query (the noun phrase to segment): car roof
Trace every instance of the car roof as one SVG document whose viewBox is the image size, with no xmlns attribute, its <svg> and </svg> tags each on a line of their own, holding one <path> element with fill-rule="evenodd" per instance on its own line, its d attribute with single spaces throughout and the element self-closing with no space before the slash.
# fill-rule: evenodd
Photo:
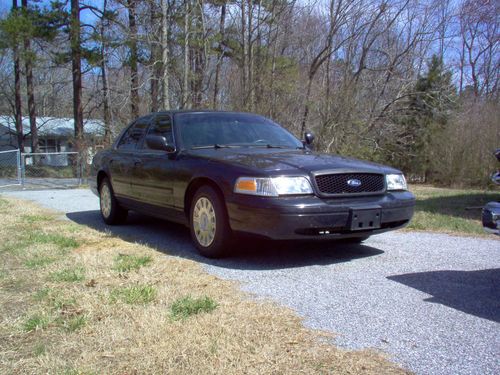
<svg viewBox="0 0 500 375">
<path fill-rule="evenodd" d="M 217 113 L 238 114 L 239 114 L 262 116 L 258 114 L 249 112 L 229 111 L 218 110 L 200 109 L 179 109 L 175 110 L 162 110 L 157 112 L 153 112 L 148 115 L 163 114 L 170 114 L 191 113 Z"/>
</svg>

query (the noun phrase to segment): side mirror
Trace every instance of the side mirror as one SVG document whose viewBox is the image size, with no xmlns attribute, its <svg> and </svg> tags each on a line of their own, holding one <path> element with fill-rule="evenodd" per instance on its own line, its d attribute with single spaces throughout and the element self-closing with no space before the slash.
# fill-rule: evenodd
<svg viewBox="0 0 500 375">
<path fill-rule="evenodd" d="M 306 131 L 304 135 L 304 139 L 303 144 L 306 146 L 312 146 L 312 144 L 315 138 L 313 133 L 309 131 Z"/>
<path fill-rule="evenodd" d="M 164 151 L 168 153 L 172 153 L 175 152 L 175 148 L 172 144 L 168 144 L 166 138 L 162 136 L 152 135 L 148 135 L 145 140 L 147 145 L 149 149 Z"/>
</svg>

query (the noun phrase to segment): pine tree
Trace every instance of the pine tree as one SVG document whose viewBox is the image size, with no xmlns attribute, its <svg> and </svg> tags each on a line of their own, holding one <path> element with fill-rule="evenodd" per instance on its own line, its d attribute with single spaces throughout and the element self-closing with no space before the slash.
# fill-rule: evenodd
<svg viewBox="0 0 500 375">
<path fill-rule="evenodd" d="M 442 60 L 438 56 L 434 55 L 428 65 L 427 73 L 417 79 L 416 83 L 407 103 L 407 112 L 402 121 L 404 129 L 402 139 L 405 139 L 407 161 L 403 168 L 428 180 L 432 167 L 433 158 L 432 147 L 446 127 L 451 110 L 454 106 L 455 100 L 455 89 L 451 82 L 452 74 L 444 68 Z"/>
</svg>

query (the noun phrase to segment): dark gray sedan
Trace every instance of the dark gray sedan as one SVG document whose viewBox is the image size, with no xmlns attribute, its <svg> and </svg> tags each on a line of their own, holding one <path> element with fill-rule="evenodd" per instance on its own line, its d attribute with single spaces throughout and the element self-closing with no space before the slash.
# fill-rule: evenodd
<svg viewBox="0 0 500 375">
<path fill-rule="evenodd" d="M 197 111 L 172 111 L 155 113 L 139 118 L 126 128 L 109 149 L 103 151 L 94 156 L 90 186 L 100 199 L 102 217 L 107 224 L 123 223 L 130 209 L 190 226 L 193 241 L 201 254 L 210 257 L 218 257 L 228 252 L 235 235 L 242 232 L 270 239 L 297 239 L 304 240 L 345 239 L 359 243 L 371 235 L 400 228 L 408 224 L 413 214 L 415 198 L 407 189 L 405 178 L 400 171 L 386 166 L 339 156 L 313 152 L 309 149 L 313 138 L 311 134 L 302 142 L 276 123 L 262 116 L 244 113 Z"/>
</svg>

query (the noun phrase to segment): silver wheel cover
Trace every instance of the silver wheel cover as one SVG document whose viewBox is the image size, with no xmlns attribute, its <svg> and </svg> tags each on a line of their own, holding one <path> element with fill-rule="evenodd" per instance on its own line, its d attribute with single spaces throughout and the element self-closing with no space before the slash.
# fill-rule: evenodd
<svg viewBox="0 0 500 375">
<path fill-rule="evenodd" d="M 109 187 L 108 184 L 103 184 L 101 188 L 100 195 L 100 206 L 102 215 L 106 218 L 110 217 L 111 211 L 111 192 Z"/>
<path fill-rule="evenodd" d="M 210 246 L 213 242 L 215 238 L 216 228 L 216 217 L 214 208 L 210 200 L 205 197 L 200 197 L 196 202 L 193 210 L 193 214 L 192 223 L 195 236 L 198 242 L 201 246 L 206 247 Z"/>
</svg>

